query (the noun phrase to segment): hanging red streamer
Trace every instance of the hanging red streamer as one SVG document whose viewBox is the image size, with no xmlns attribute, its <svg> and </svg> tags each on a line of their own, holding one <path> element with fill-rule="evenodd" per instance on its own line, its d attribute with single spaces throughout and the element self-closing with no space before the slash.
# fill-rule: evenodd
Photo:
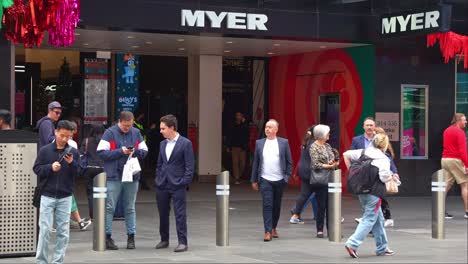
<svg viewBox="0 0 468 264">
<path fill-rule="evenodd" d="M 439 44 L 445 64 L 446 62 L 447 64 L 450 59 L 455 57 L 457 54 L 461 54 L 464 58 L 464 68 L 468 68 L 468 36 L 459 35 L 453 32 L 444 32 L 442 33 L 435 33 L 427 35 L 427 47 L 434 46 L 438 39 L 439 40 Z"/>
<path fill-rule="evenodd" d="M 15 44 L 23 43 L 26 48 L 35 47 L 39 47 L 43 41 L 44 35 L 44 31 L 48 31 L 49 39 L 49 43 L 55 47 L 62 47 L 69 46 L 75 41 L 74 31 L 77 26 L 79 19 L 79 0 L 30 0 L 25 2 L 24 0 L 14 0 L 14 4 L 10 8 L 6 9 L 5 14 L 2 21 L 5 26 L 4 30 L 6 38 Z"/>
</svg>

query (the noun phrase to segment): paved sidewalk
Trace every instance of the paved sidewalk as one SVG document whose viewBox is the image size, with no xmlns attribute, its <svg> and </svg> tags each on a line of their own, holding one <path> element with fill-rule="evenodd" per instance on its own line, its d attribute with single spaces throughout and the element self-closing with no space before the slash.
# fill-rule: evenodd
<svg viewBox="0 0 468 264">
<path fill-rule="evenodd" d="M 92 225 L 90 231 L 82 232 L 72 229 L 70 242 L 65 259 L 66 263 L 177 263 L 181 262 L 200 263 L 317 263 L 329 262 L 334 263 L 391 263 L 436 263 L 440 262 L 451 263 L 468 263 L 467 248 L 468 220 L 463 218 L 463 209 L 461 197 L 449 197 L 447 207 L 449 212 L 455 215 L 454 220 L 446 220 L 446 240 L 431 240 L 431 197 L 391 197 L 389 201 L 395 221 L 395 227 L 387 229 L 390 246 L 397 254 L 390 257 L 375 257 L 373 238 L 369 237 L 359 250 L 360 259 L 352 260 L 344 250 L 344 243 L 354 230 L 356 226 L 353 219 L 362 214 L 357 199 L 347 196 L 343 199 L 343 215 L 345 219 L 343 226 L 343 239 L 341 243 L 332 243 L 325 239 L 315 238 L 315 223 L 312 219 L 310 206 L 303 214 L 305 224 L 293 225 L 288 223 L 291 208 L 299 191 L 295 189 L 288 189 L 283 200 L 282 216 L 278 227 L 280 238 L 267 243 L 263 242 L 263 227 L 261 213 L 261 203 L 259 194 L 250 190 L 248 184 L 231 186 L 230 221 L 230 246 L 225 248 L 216 247 L 215 242 L 216 234 L 215 189 L 213 184 L 195 184 L 189 192 L 188 213 L 189 251 L 184 253 L 174 253 L 173 249 L 177 244 L 174 220 L 171 216 L 171 233 L 170 248 L 156 251 L 153 247 L 159 242 L 158 225 L 159 221 L 153 191 L 139 192 L 137 208 L 137 221 L 136 250 L 125 250 L 126 238 L 123 220 L 114 222 L 114 237 L 120 249 L 116 251 L 94 252 L 92 248 Z M 0 263 L 33 263 L 35 258 L 11 258 L 0 259 Z M 79 207 L 82 215 L 86 216 L 86 205 L 82 193 L 79 197 Z"/>
</svg>

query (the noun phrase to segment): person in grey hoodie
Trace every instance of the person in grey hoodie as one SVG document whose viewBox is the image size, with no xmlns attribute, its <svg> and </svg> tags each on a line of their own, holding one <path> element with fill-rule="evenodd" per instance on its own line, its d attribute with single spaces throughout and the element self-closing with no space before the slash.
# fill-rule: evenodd
<svg viewBox="0 0 468 264">
<path fill-rule="evenodd" d="M 55 138 L 55 124 L 60 118 L 62 112 L 62 108 L 60 102 L 54 101 L 48 104 L 48 114 L 39 120 L 36 125 L 36 128 L 39 134 L 38 151 L 44 146 L 52 142 Z"/>
</svg>

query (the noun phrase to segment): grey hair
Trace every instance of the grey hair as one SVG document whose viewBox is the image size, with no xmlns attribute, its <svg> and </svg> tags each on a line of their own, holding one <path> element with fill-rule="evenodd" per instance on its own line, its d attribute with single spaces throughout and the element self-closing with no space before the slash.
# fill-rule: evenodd
<svg viewBox="0 0 468 264">
<path fill-rule="evenodd" d="M 314 126 L 313 134 L 315 139 L 325 139 L 327 135 L 330 131 L 330 127 L 326 125 L 321 124 Z"/>
<path fill-rule="evenodd" d="M 276 125 L 278 129 L 279 127 L 279 122 L 277 120 L 273 119 L 269 119 L 267 122 L 267 123 L 270 122 L 274 122 Z"/>
</svg>

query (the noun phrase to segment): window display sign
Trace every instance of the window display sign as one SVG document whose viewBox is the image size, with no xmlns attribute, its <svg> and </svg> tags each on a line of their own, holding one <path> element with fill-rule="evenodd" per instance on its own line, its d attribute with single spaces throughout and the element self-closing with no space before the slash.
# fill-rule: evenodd
<svg viewBox="0 0 468 264">
<path fill-rule="evenodd" d="M 376 126 L 382 127 L 385 131 L 391 141 L 399 141 L 399 128 L 400 124 L 399 117 L 399 113 L 375 112 L 377 113 L 375 114 L 376 120 Z"/>
<path fill-rule="evenodd" d="M 401 87 L 401 101 L 402 123 L 401 158 L 404 159 L 428 159 L 428 137 L 427 139 L 428 131 L 428 86 L 426 85 L 417 85 L 403 84 Z"/>
<path fill-rule="evenodd" d="M 116 115 L 118 118 L 120 111 L 129 111 L 134 112 L 138 109 L 139 103 L 139 56 L 132 54 L 117 54 L 116 57 Z"/>
<path fill-rule="evenodd" d="M 108 60 L 106 59 L 84 58 L 84 70 L 85 74 L 84 83 L 84 124 L 102 124 L 107 122 L 108 113 L 107 108 L 108 74 Z"/>
</svg>

